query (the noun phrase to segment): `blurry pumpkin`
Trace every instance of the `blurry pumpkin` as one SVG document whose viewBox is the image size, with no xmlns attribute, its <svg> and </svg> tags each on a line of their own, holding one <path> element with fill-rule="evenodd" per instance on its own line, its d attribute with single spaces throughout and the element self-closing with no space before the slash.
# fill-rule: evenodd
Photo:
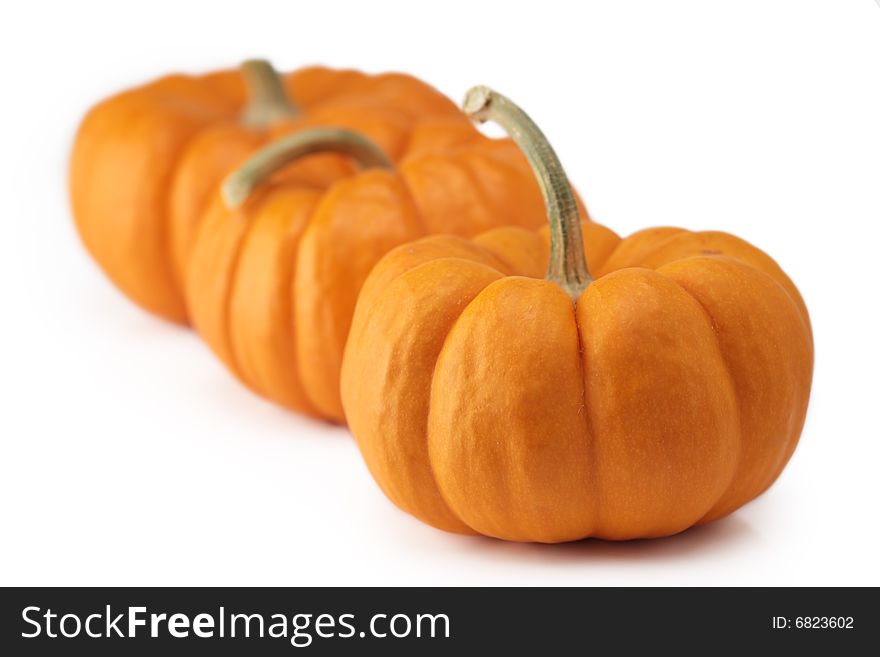
<svg viewBox="0 0 880 657">
<path fill-rule="evenodd" d="M 438 133 L 437 126 L 426 122 L 412 132 L 412 142 L 418 151 L 393 164 L 380 147 L 359 133 L 343 129 L 317 128 L 294 133 L 258 152 L 223 184 L 224 199 L 217 197 L 200 224 L 188 270 L 187 301 L 195 328 L 234 374 L 257 393 L 296 411 L 337 422 L 345 421 L 338 389 L 342 354 L 359 288 L 374 264 L 394 246 L 440 231 L 468 237 L 501 224 L 535 228 L 544 222 L 542 197 L 528 164 L 514 143 L 462 132 L 462 139 L 453 140 L 448 126 Z M 305 157 L 329 151 L 347 154 L 361 169 L 326 189 L 284 172 Z"/>
<path fill-rule="evenodd" d="M 349 336 L 340 380 L 346 417 L 372 475 L 393 503 L 436 528 L 518 541 L 561 542 L 592 536 L 613 539 L 665 536 L 725 516 L 771 486 L 795 450 L 805 417 L 812 378 L 813 346 L 807 310 L 794 284 L 768 255 L 734 235 L 669 228 L 647 229 L 622 240 L 598 223 L 582 224 L 564 172 L 545 138 L 526 115 L 503 96 L 478 86 L 468 96 L 465 110 L 479 120 L 494 119 L 514 135 L 530 160 L 545 196 L 550 229 L 538 233 L 502 227 L 470 239 L 436 235 L 397 247 L 377 264 L 362 288 Z"/>
<path fill-rule="evenodd" d="M 70 190 L 73 214 L 83 243 L 107 275 L 127 296 L 147 310 L 175 322 L 187 322 L 182 285 L 198 221 L 223 177 L 263 144 L 286 132 L 318 125 L 346 127 L 364 133 L 394 159 L 420 145 L 408 145 L 413 128 L 421 122 L 438 120 L 437 140 L 447 136 L 458 141 L 468 122 L 449 99 L 414 77 L 393 73 L 369 75 L 354 71 L 311 67 L 281 77 L 264 61 L 248 61 L 237 71 L 223 71 L 200 76 L 172 75 L 106 99 L 88 112 L 75 138 L 70 168 Z M 296 177 L 323 186 L 352 171 L 344 159 L 329 155 L 302 161 Z"/>
</svg>

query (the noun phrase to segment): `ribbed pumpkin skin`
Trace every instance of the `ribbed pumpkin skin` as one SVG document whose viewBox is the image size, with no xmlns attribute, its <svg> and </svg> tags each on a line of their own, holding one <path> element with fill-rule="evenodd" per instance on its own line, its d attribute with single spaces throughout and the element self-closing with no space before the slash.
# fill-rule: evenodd
<svg viewBox="0 0 880 657">
<path fill-rule="evenodd" d="M 187 322 L 183 288 L 188 258 L 201 218 L 221 179 L 264 143 L 286 132 L 324 124 L 359 131 L 396 159 L 409 151 L 410 132 L 422 121 L 439 118 L 457 134 L 464 117 L 450 100 L 417 79 L 401 74 L 366 75 L 360 72 L 313 67 L 284 76 L 286 90 L 301 112 L 296 118 L 275 122 L 265 129 L 247 128 L 241 120 L 246 101 L 244 80 L 238 71 L 224 71 L 201 76 L 173 75 L 111 97 L 90 110 L 80 126 L 73 147 L 69 179 L 72 210 L 80 236 L 90 253 L 120 290 L 145 309 L 174 322 Z M 327 185 L 352 171 L 351 164 L 337 155 L 323 155 L 306 159 L 287 172 L 314 185 Z"/>
<path fill-rule="evenodd" d="M 348 341 L 340 380 L 346 418 L 373 476 L 393 503 L 435 527 L 454 532 L 483 534 L 513 541 L 561 542 L 592 536 L 617 540 L 670 535 L 728 514 L 763 492 L 778 476 L 794 451 L 804 422 L 812 376 L 813 350 L 808 314 L 796 287 L 770 257 L 737 237 L 717 232 L 691 232 L 673 228 L 648 229 L 622 240 L 601 225 L 583 224 L 587 260 L 595 277 L 575 305 L 559 286 L 542 279 L 548 258 L 548 235 L 511 228 L 496 229 L 471 241 L 445 236 L 430 237 L 397 248 L 379 262 L 361 290 Z"/>
<path fill-rule="evenodd" d="M 534 228 L 545 222 L 542 197 L 528 165 L 516 146 L 508 140 L 488 140 L 464 123 L 440 131 L 430 122 L 413 131 L 412 146 L 420 152 L 402 160 L 395 170 L 369 169 L 352 175 L 325 189 L 299 181 L 290 175 L 258 189 L 240 210 L 231 212 L 216 198 L 200 226 L 188 270 L 187 301 L 195 328 L 233 373 L 255 392 L 298 412 L 337 422 L 345 422 L 339 391 L 339 376 L 345 343 L 360 288 L 375 263 L 393 247 L 441 231 L 467 236 L 504 224 Z"/>
</svg>

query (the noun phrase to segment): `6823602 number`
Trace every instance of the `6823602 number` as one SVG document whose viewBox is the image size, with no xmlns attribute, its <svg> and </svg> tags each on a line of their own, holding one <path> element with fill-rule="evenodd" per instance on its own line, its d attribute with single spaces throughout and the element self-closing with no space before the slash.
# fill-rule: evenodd
<svg viewBox="0 0 880 657">
<path fill-rule="evenodd" d="M 852 629 L 854 622 L 853 617 L 829 617 L 809 616 L 807 617 L 796 617 L 794 624 L 795 628 L 800 629 Z"/>
</svg>

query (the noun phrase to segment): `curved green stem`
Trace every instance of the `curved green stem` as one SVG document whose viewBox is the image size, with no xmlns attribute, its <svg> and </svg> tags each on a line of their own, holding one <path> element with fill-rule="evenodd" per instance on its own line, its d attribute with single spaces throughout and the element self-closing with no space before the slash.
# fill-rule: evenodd
<svg viewBox="0 0 880 657">
<path fill-rule="evenodd" d="M 520 108 L 506 97 L 484 86 L 477 86 L 468 91 L 463 104 L 463 111 L 476 121 L 483 122 L 491 120 L 499 124 L 520 148 L 530 164 L 539 184 L 545 203 L 550 230 L 550 257 L 546 279 L 559 284 L 575 302 L 592 280 L 585 258 L 580 215 L 573 191 L 558 157 L 542 132 L 530 117 Z"/>
<path fill-rule="evenodd" d="M 295 133 L 270 144 L 253 155 L 236 171 L 226 178 L 221 187 L 221 193 L 224 201 L 229 209 L 238 208 L 245 202 L 256 186 L 286 164 L 308 155 L 321 152 L 333 152 L 345 154 L 353 158 L 360 167 L 365 168 L 375 167 L 392 168 L 393 164 L 384 152 L 374 143 L 358 133 L 343 128 L 317 127 Z"/>
<path fill-rule="evenodd" d="M 267 60 L 248 60 L 241 65 L 240 69 L 246 85 L 249 101 L 242 114 L 242 120 L 246 126 L 258 129 L 266 128 L 276 121 L 292 118 L 299 114 L 299 110 L 287 95 L 281 77 Z"/>
</svg>

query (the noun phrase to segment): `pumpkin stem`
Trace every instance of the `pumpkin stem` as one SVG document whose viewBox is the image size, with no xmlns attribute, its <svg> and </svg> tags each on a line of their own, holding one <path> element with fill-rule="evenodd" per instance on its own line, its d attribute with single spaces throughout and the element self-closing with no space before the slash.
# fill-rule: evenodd
<svg viewBox="0 0 880 657">
<path fill-rule="evenodd" d="M 257 129 L 266 128 L 276 121 L 292 118 L 299 114 L 299 110 L 288 96 L 284 87 L 282 78 L 269 62 L 265 60 L 247 60 L 239 67 L 246 84 L 249 100 L 247 105 L 243 111 L 242 120 L 246 126 Z"/>
<path fill-rule="evenodd" d="M 231 210 L 241 206 L 260 183 L 286 164 L 308 155 L 323 152 L 336 152 L 351 156 L 361 168 L 380 167 L 390 169 L 393 165 L 385 153 L 374 143 L 359 133 L 347 129 L 327 127 L 316 127 L 295 133 L 271 143 L 250 157 L 241 167 L 226 178 L 221 187 L 221 193 L 226 206 Z"/>
<path fill-rule="evenodd" d="M 546 279 L 558 283 L 576 303 L 585 288 L 592 282 L 585 257 L 580 216 L 575 197 L 562 165 L 546 137 L 535 123 L 520 107 L 504 96 L 484 86 L 478 86 L 468 90 L 462 108 L 469 117 L 479 122 L 494 121 L 504 129 L 525 155 L 537 179 L 544 199 L 550 230 L 550 257 Z"/>
</svg>

